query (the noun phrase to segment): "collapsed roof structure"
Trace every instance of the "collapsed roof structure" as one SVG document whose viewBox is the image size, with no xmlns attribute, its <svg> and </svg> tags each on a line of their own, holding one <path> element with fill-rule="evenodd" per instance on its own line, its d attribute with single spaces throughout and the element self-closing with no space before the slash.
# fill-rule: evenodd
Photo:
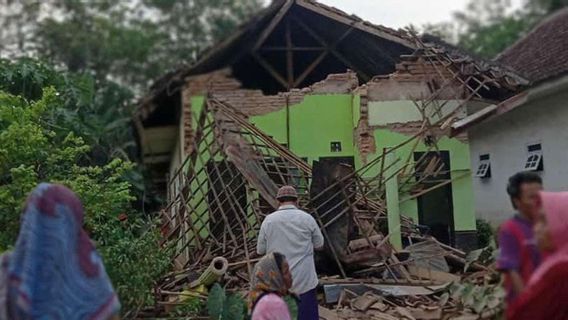
<svg viewBox="0 0 568 320">
<path fill-rule="evenodd" d="M 406 30 L 395 30 L 365 21 L 358 17 L 312 0 L 274 0 L 270 5 L 252 18 L 226 39 L 205 51 L 194 64 L 182 67 L 165 75 L 153 84 L 148 94 L 141 100 L 134 118 L 139 138 L 142 159 L 148 166 L 154 168 L 156 183 L 163 183 L 164 165 L 172 156 L 167 154 L 175 147 L 175 133 L 171 130 L 158 133 L 153 129 L 177 125 L 183 116 L 183 91 L 190 79 L 216 73 L 228 68 L 231 77 L 238 85 L 221 82 L 215 85 L 204 83 L 193 84 L 192 92 L 216 92 L 231 90 L 259 90 L 262 94 L 271 95 L 306 87 L 323 80 L 332 74 L 338 74 L 350 70 L 354 72 L 359 83 L 364 84 L 395 72 L 397 64 L 420 47 L 413 35 Z M 502 65 L 474 58 L 434 37 L 427 37 L 424 41 L 446 55 L 450 59 L 444 62 L 452 64 L 452 70 L 459 70 L 464 74 L 482 72 L 486 78 L 481 79 L 485 84 L 476 93 L 485 100 L 500 101 L 516 92 L 519 88 L 527 84 L 526 80 Z M 399 64 L 403 68 L 407 68 L 407 80 L 436 76 L 434 69 L 417 70 L 410 64 Z M 152 137 L 159 134 L 161 141 L 152 144 Z M 466 83 L 471 87 L 477 84 Z"/>
<path fill-rule="evenodd" d="M 477 289 L 460 298 L 459 288 L 449 290 L 448 283 L 467 278 L 472 284 L 493 281 L 491 269 L 473 262 L 474 258 L 433 238 L 415 221 L 399 213 L 399 203 L 426 195 L 468 175 L 469 171 L 453 174 L 440 157 L 439 141 L 450 133 L 451 126 L 465 117 L 472 102 L 500 101 L 511 96 L 527 84 L 526 80 L 502 66 L 474 58 L 440 41 L 417 36 L 410 32 L 378 26 L 312 0 L 276 0 L 224 41 L 205 52 L 194 65 L 180 68 L 158 80 L 141 103 L 136 120 L 144 164 L 154 169 L 157 186 L 167 192 L 168 203 L 161 213 L 164 248 L 171 250 L 173 271 L 160 280 L 156 292 L 159 313 L 164 307 L 180 303 L 185 291 L 194 287 L 221 257 L 228 261 L 222 269 L 226 288 L 246 291 L 255 260 L 256 236 L 263 218 L 278 206 L 275 197 L 278 187 L 291 184 L 299 190 L 301 207 L 313 214 L 322 229 L 327 245 L 324 253 L 316 257 L 319 272 L 332 277 L 319 279 L 325 290 L 325 305 L 338 304 L 337 310 L 321 309 L 325 319 L 358 318 L 370 313 L 374 319 L 389 319 L 393 316 L 402 317 L 412 309 L 418 319 L 436 318 L 469 315 L 476 319 L 491 317 L 497 312 L 500 297 Z M 359 108 L 349 105 L 357 115 L 348 127 L 350 139 L 356 145 L 361 165 L 356 166 L 319 159 L 310 162 L 290 149 L 289 106 L 299 103 L 309 94 L 356 94 Z M 377 150 L 375 129 L 383 125 L 370 123 L 371 101 L 386 97 L 391 100 L 403 98 L 411 102 L 416 116 L 409 122 L 388 124 L 393 130 L 404 132 L 402 141 Z M 251 118 L 285 108 L 287 138 L 280 141 L 254 124 Z M 351 311 L 341 308 L 351 297 L 360 308 Z M 392 155 L 404 148 L 408 155 L 401 158 Z M 454 292 L 453 297 L 445 297 L 444 291 Z M 482 299 L 478 295 L 491 296 L 493 300 Z M 175 157 L 184 159 L 176 164 Z"/>
<path fill-rule="evenodd" d="M 418 73 L 429 77 L 432 85 L 431 95 L 414 102 L 423 116 L 421 128 L 404 143 L 387 150 L 358 170 L 346 165 L 321 162 L 315 162 L 313 167 L 251 123 L 246 114 L 212 94 L 206 97 L 200 111 L 191 117 L 195 122 L 191 151 L 170 182 L 169 204 L 161 213 L 165 246 L 173 249 L 172 263 L 177 271 L 163 278 L 157 292 L 165 304 L 172 304 L 172 291 L 181 294 L 218 255 L 229 261 L 226 277 L 228 287 L 246 288 L 255 260 L 256 235 L 263 218 L 277 207 L 276 192 L 280 186 L 290 184 L 298 186 L 301 206 L 313 214 L 320 225 L 328 245 L 324 254 L 317 257 L 320 270 L 329 274 L 338 274 L 343 280 L 321 280 L 333 286 L 354 284 L 350 277 L 357 276 L 376 284 L 404 286 L 412 292 L 417 288 L 436 288 L 419 295 L 420 305 L 434 307 L 441 316 L 471 314 L 493 316 L 499 307 L 488 303 L 475 312 L 468 307 L 456 308 L 458 301 L 439 306 L 437 298 L 428 296 L 448 287 L 448 281 L 460 279 L 462 272 L 470 270 L 465 252 L 447 246 L 424 234 L 417 224 L 404 216 L 387 217 L 388 209 L 385 199 L 390 181 L 401 180 L 397 192 L 412 197 L 417 197 L 450 182 L 445 180 L 428 189 L 420 187 L 423 181 L 437 177 L 446 170 L 438 160 L 426 157 L 413 161 L 392 160 L 388 155 L 398 148 L 415 145 L 420 141 L 432 139 L 429 146 L 435 153 L 437 139 L 456 120 L 470 100 L 480 96 L 480 91 L 512 85 L 509 78 L 496 76 L 492 68 L 483 68 L 473 60 L 456 60 L 445 50 L 433 45 L 424 44 L 420 39 L 408 37 L 419 47 L 412 53 L 404 56 L 392 78 Z M 390 243 L 390 237 L 398 235 L 415 244 L 417 249 L 396 250 Z M 461 104 L 449 112 L 442 112 L 445 104 L 436 98 L 442 95 L 459 97 Z M 491 274 L 485 266 L 477 265 L 472 269 L 484 272 L 478 280 L 489 279 Z M 458 276 L 452 275 L 446 261 L 459 268 Z M 339 311 L 328 311 L 334 313 L 332 318 L 341 317 Z M 428 254 L 420 256 L 420 250 L 430 250 Z M 394 295 L 396 301 L 407 295 Z M 374 290 L 383 293 L 386 288 Z M 365 172 L 374 172 L 370 177 Z M 339 300 L 330 298 L 333 303 Z"/>
</svg>

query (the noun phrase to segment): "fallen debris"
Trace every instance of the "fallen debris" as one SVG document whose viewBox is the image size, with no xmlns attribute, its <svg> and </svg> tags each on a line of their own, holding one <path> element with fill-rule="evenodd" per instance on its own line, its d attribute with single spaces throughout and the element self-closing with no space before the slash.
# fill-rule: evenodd
<svg viewBox="0 0 568 320">
<path fill-rule="evenodd" d="M 221 257 L 217 257 L 212 260 L 210 265 L 201 275 L 198 279 L 188 285 L 191 289 L 199 286 L 209 286 L 218 281 L 226 272 L 228 268 L 229 264 L 225 258 Z"/>
</svg>

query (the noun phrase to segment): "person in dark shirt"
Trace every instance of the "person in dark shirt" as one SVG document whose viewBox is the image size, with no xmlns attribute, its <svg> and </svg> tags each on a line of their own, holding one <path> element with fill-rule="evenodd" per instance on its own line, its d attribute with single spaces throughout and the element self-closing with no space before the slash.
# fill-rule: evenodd
<svg viewBox="0 0 568 320">
<path fill-rule="evenodd" d="M 517 212 L 514 216 L 506 221 L 500 226 L 498 238 L 500 252 L 497 262 L 498 269 L 504 274 L 505 280 L 504 284 L 507 294 L 506 299 L 508 305 L 511 305 L 527 283 L 535 269 L 540 264 L 541 258 L 536 243 L 533 231 L 533 225 L 539 212 L 539 193 L 542 189 L 542 179 L 537 174 L 530 172 L 521 172 L 512 176 L 509 180 L 507 190 L 514 208 Z"/>
</svg>

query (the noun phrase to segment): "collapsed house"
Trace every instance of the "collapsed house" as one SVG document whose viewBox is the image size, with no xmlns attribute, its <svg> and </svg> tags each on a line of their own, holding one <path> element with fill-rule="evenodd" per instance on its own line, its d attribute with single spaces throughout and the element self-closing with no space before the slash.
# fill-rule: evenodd
<svg viewBox="0 0 568 320">
<path fill-rule="evenodd" d="M 284 184 L 294 185 L 300 192 L 300 205 L 315 216 L 327 242 L 325 253 L 316 257 L 320 273 L 341 277 L 327 279 L 326 303 L 344 303 L 346 288 L 362 280 L 347 280 L 354 276 L 373 281 L 364 288 L 376 292 L 393 292 L 386 284 L 408 285 L 411 291 L 443 285 L 451 278 L 450 267 L 468 269 L 466 253 L 452 247 L 471 248 L 476 246 L 468 146 L 464 136 L 448 137 L 452 124 L 489 104 L 508 98 L 526 84 L 525 80 L 504 68 L 474 59 L 449 46 L 366 22 L 337 10 L 309 0 L 276 1 L 225 41 L 206 52 L 196 64 L 166 75 L 155 84 L 138 111 L 136 120 L 144 162 L 154 172 L 156 187 L 166 191 L 167 205 L 161 212 L 164 245 L 172 250 L 172 266 L 176 271 L 161 280 L 159 292 L 182 292 L 218 256 L 228 259 L 227 287 L 246 288 L 255 259 L 255 238 L 262 219 L 276 208 L 275 191 Z M 439 310 L 450 314 L 457 303 L 450 303 Z M 424 304 L 433 303 L 427 294 L 416 294 Z M 158 295 L 158 300 L 168 300 L 171 295 Z M 374 304 L 380 300 L 367 296 Z"/>
</svg>

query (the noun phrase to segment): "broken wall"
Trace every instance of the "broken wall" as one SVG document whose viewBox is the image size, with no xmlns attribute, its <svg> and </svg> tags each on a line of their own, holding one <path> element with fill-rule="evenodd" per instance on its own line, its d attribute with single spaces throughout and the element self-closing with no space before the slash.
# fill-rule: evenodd
<svg viewBox="0 0 568 320">
<path fill-rule="evenodd" d="M 288 146 L 290 150 L 310 163 L 323 157 L 354 157 L 356 152 L 353 141 L 353 113 L 352 96 L 347 94 L 321 95 L 307 95 L 303 101 L 272 113 L 261 116 L 252 117 L 251 122 L 270 135 L 279 142 Z"/>
<path fill-rule="evenodd" d="M 451 188 L 451 202 L 455 239 L 460 244 L 464 237 L 476 232 L 472 182 L 469 161 L 470 157 L 467 140 L 464 135 L 449 139 L 447 129 L 431 125 L 451 116 L 461 118 L 466 116 L 466 109 L 462 104 L 465 94 L 459 83 L 449 84 L 437 92 L 436 99 L 430 102 L 428 100 L 444 80 L 433 75 L 413 74 L 416 69 L 409 72 L 397 66 L 398 72 L 388 77 L 377 77 L 357 90 L 363 98 L 361 104 L 361 116 L 356 130 L 362 162 L 370 162 L 380 156 L 383 151 L 401 145 L 411 137 L 419 136 L 415 142 L 404 145 L 394 152 L 400 166 L 407 166 L 399 177 L 400 191 L 400 212 L 416 221 L 420 221 L 420 208 L 418 195 L 424 191 L 418 188 L 421 184 L 413 185 L 413 189 L 404 188 L 409 183 L 415 184 L 419 178 L 410 175 L 416 165 L 415 157 L 422 153 L 444 151 L 449 153 L 449 162 L 450 168 L 446 168 L 448 184 Z M 373 168 L 366 177 L 373 177 L 380 169 Z M 373 143 L 374 151 L 367 146 Z M 428 188 L 427 184 L 422 188 Z"/>
<path fill-rule="evenodd" d="M 352 159 L 355 167 L 359 168 L 380 156 L 384 148 L 394 147 L 423 130 L 423 120 L 425 116 L 433 123 L 453 112 L 461 104 L 459 99 L 465 95 L 461 86 L 447 86 L 437 93 L 436 101 L 422 111 L 416 101 L 428 99 L 441 85 L 441 80 L 400 71 L 388 77 L 379 77 L 359 87 L 355 74 L 351 72 L 330 75 L 327 79 L 304 89 L 268 96 L 257 90 L 241 89 L 238 82 L 230 77 L 230 69 L 210 74 L 189 78 L 184 93 L 184 118 L 191 118 L 189 110 L 194 114 L 199 114 L 206 94 L 230 104 L 249 117 L 250 121 L 273 138 L 309 163 L 321 158 L 336 157 L 348 162 Z M 440 150 L 450 151 L 452 202 L 454 210 L 454 227 L 457 232 L 475 230 L 471 181 L 469 174 L 469 153 L 465 139 L 458 140 L 445 137 L 438 141 Z M 416 197 L 409 199 L 413 194 L 407 190 L 402 190 L 401 186 L 401 212 L 418 222 L 418 206 Z M 422 142 L 410 145 L 395 152 L 402 162 L 410 160 L 413 152 L 432 151 L 432 145 Z M 191 143 L 196 122 L 184 120 L 183 136 L 186 154 L 191 152 Z M 431 128 L 429 133 L 423 136 L 444 137 L 445 132 L 437 128 Z M 371 170 L 362 177 L 367 178 L 375 177 L 377 173 Z M 465 115 L 465 111 L 460 110 L 459 116 Z"/>
</svg>

